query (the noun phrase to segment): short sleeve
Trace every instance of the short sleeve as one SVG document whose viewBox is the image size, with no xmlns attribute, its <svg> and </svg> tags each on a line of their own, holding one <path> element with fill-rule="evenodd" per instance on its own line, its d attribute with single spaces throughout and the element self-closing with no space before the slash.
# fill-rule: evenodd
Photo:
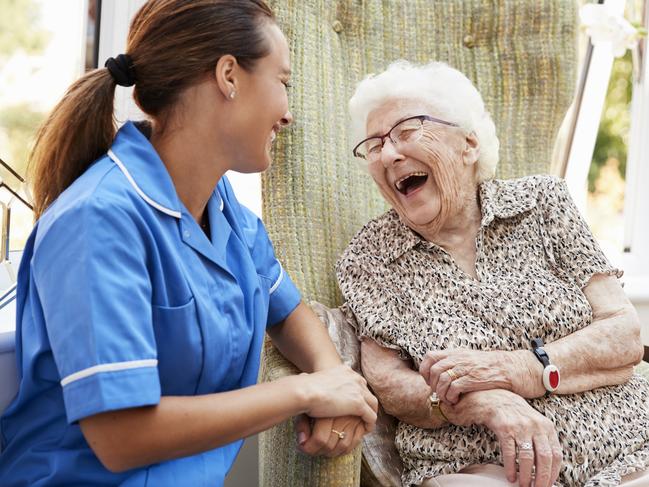
<svg viewBox="0 0 649 487">
<path fill-rule="evenodd" d="M 539 201 L 541 205 L 542 227 L 545 248 L 549 258 L 554 264 L 581 288 L 585 287 L 593 276 L 597 274 L 606 274 L 621 277 L 623 272 L 611 265 L 576 206 L 569 192 L 565 181 L 557 178 L 545 178 L 544 183 L 540 189 Z"/>
<path fill-rule="evenodd" d="M 104 411 L 158 404 L 160 397 L 160 385 L 157 367 L 157 354 L 152 322 L 151 289 L 144 241 L 140 228 L 128 211 L 96 199 L 91 202 L 84 201 L 56 216 L 46 215 L 39 224 L 31 271 L 39 298 L 54 359 L 60 375 L 67 418 L 70 423 Z"/>
<path fill-rule="evenodd" d="M 269 297 L 269 310 L 267 326 L 272 326 L 281 322 L 297 307 L 301 299 L 300 293 L 276 257 L 273 246 L 262 221 L 247 208 L 241 206 L 243 218 L 243 229 L 250 253 L 255 264 L 259 276 L 267 282 Z"/>
<path fill-rule="evenodd" d="M 381 271 L 383 267 L 379 262 L 373 263 L 367 255 L 358 255 L 358 248 L 354 249 L 348 248 L 338 262 L 336 269 L 339 286 L 346 301 L 345 306 L 346 313 L 351 312 L 355 319 L 350 321 L 360 339 L 367 337 L 372 339 L 382 346 L 388 348 L 398 350 L 402 358 L 408 358 L 402 346 L 400 346 L 402 330 L 398 330 L 402 319 L 398 296 L 385 283 L 389 280 L 381 278 Z"/>
</svg>

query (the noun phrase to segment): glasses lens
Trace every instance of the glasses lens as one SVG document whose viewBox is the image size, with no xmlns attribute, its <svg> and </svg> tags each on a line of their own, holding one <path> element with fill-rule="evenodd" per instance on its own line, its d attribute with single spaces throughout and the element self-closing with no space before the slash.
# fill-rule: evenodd
<svg viewBox="0 0 649 487">
<path fill-rule="evenodd" d="M 382 142 L 380 138 L 376 138 L 370 139 L 362 143 L 356 150 L 357 155 L 365 159 L 370 160 L 377 157 L 380 154 L 382 146 Z"/>
<path fill-rule="evenodd" d="M 391 140 L 402 143 L 415 142 L 420 138 L 422 131 L 422 121 L 419 119 L 409 119 L 403 121 L 397 125 L 391 130 L 390 135 Z"/>
</svg>

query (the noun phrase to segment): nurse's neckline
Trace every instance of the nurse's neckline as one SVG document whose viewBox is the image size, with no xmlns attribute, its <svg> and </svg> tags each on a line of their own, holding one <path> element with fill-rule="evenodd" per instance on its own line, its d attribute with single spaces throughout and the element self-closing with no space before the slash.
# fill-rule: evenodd
<svg viewBox="0 0 649 487">
<path fill-rule="evenodd" d="M 199 222 L 199 225 L 208 237 L 209 239 L 210 233 L 210 228 L 209 213 L 207 207 L 206 207 Z"/>
</svg>

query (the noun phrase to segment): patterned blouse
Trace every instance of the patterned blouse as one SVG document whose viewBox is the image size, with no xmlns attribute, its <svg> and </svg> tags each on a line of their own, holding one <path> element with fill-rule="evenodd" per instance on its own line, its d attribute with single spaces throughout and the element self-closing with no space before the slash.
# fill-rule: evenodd
<svg viewBox="0 0 649 487">
<path fill-rule="evenodd" d="M 476 280 L 461 270 L 443 248 L 425 240 L 402 223 L 394 209 L 369 222 L 350 243 L 336 266 L 339 284 L 348 305 L 356 317 L 358 337 L 370 337 L 383 346 L 395 349 L 418 367 L 425 353 L 432 349 L 465 348 L 480 350 L 506 350 L 529 349 L 530 339 L 541 336 L 547 344 L 591 324 L 592 310 L 582 291 L 595 273 L 619 276 L 623 273 L 610 265 L 572 201 L 564 181 L 548 176 L 534 176 L 513 180 L 492 180 L 480 184 L 481 227 L 476 239 Z M 601 388 L 575 395 L 557 395 L 530 400 L 530 404 L 554 423 L 564 451 L 564 461 L 558 483 L 564 486 L 618 486 L 621 476 L 649 467 L 649 382 L 635 374 L 626 384 Z M 471 464 L 501 463 L 496 435 L 484 427 L 447 425 L 431 431 L 400 422 L 397 428 L 396 445 L 404 464 L 403 485 L 420 484 L 425 478 L 454 473 Z"/>
</svg>

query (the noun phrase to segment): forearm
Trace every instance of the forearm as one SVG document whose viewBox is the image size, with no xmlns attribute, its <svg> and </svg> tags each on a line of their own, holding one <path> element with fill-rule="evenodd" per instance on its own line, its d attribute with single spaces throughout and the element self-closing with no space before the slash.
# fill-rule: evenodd
<svg viewBox="0 0 649 487">
<path fill-rule="evenodd" d="M 566 359 L 557 354 L 558 359 L 554 360 L 555 355 L 550 346 L 546 348 L 553 364 L 559 367 L 561 374 L 560 386 L 554 394 L 573 394 L 591 390 L 601 387 L 622 384 L 629 380 L 633 373 L 633 364 L 617 368 L 601 369 L 589 369 L 586 364 L 580 364 L 578 360 Z M 540 397 L 546 393 L 542 380 L 543 366 L 530 351 L 517 351 L 512 353 L 518 357 L 516 361 L 517 365 L 516 372 L 520 379 L 513 381 L 512 391 L 517 394 L 529 399 Z"/>
<path fill-rule="evenodd" d="M 361 363 L 363 374 L 377 397 L 384 410 L 401 421 L 423 428 L 434 429 L 444 424 L 444 422 L 431 414 L 429 399 L 432 391 L 418 372 L 414 371 L 406 361 L 400 359 L 397 352 L 380 346 L 370 339 L 365 339 L 361 344 Z"/>
<path fill-rule="evenodd" d="M 615 315 L 593 321 L 591 325 L 546 346 L 546 350 L 552 359 L 568 375 L 577 375 L 594 371 L 607 371 L 630 367 L 638 363 L 642 356 L 643 350 L 640 338 L 640 329 L 636 313 L 632 310 L 623 310 Z"/>
<path fill-rule="evenodd" d="M 553 363 L 561 370 L 561 383 L 557 393 L 568 394 L 580 392 L 604 386 L 622 383 L 631 376 L 633 366 L 641 360 L 643 353 L 643 348 L 640 336 L 640 325 L 637 313 L 627 298 L 616 278 L 604 275 L 594 275 L 583 291 L 592 309 L 593 320 L 591 324 L 554 342 L 548 343 L 544 347 Z M 518 386 L 524 388 L 525 381 L 534 385 L 536 395 L 522 394 L 526 397 L 536 397 L 542 395 L 544 391 L 541 380 L 542 366 L 530 351 L 514 352 L 514 367 L 523 372 L 517 378 Z"/>
<path fill-rule="evenodd" d="M 342 363 L 324 325 L 315 314 L 305 303 L 301 302 L 293 312 L 283 322 L 268 329 L 268 333 L 273 343 L 278 349 L 282 355 L 304 372 L 311 372 L 335 366 Z"/>
<path fill-rule="evenodd" d="M 199 396 L 164 396 L 157 406 L 136 408 L 102 413 L 79 421 L 81 429 L 89 444 L 102 463 L 111 471 L 121 471 L 195 454 L 215 448 L 252 435 L 305 411 L 308 401 L 303 389 L 300 376 L 294 376 L 233 391 Z"/>
<path fill-rule="evenodd" d="M 423 428 L 434 429 L 442 426 L 445 422 L 432 414 L 429 406 L 430 388 L 416 371 L 405 369 L 393 370 L 387 375 L 380 379 L 376 377 L 365 375 L 368 383 L 376 395 L 385 412 L 395 417 L 403 422 Z"/>
<path fill-rule="evenodd" d="M 570 394 L 582 392 L 605 386 L 621 384 L 628 380 L 633 372 L 633 367 L 641 358 L 642 347 L 639 335 L 639 327 L 634 319 L 635 312 L 624 311 L 609 317 L 600 318 L 585 328 L 554 342 L 546 344 L 544 348 L 548 354 L 552 363 L 558 367 L 561 373 L 561 381 L 556 394 Z M 512 390 L 528 398 L 542 396 L 545 391 L 541 380 L 543 367 L 530 350 L 513 352 L 517 358 L 515 362 L 519 377 L 515 383 L 521 386 Z"/>
<path fill-rule="evenodd" d="M 449 424 L 462 425 L 480 424 L 484 422 L 485 410 L 484 397 L 488 391 L 476 391 L 463 395 L 455 405 L 444 403 L 440 404 L 443 413 L 449 421 L 442 420 L 438 415 L 432 414 L 429 404 L 430 388 L 416 371 L 402 369 L 392 374 L 393 380 L 383 381 L 375 386 L 380 390 L 373 388 L 384 410 L 401 421 L 424 429 L 435 429 Z"/>
</svg>

